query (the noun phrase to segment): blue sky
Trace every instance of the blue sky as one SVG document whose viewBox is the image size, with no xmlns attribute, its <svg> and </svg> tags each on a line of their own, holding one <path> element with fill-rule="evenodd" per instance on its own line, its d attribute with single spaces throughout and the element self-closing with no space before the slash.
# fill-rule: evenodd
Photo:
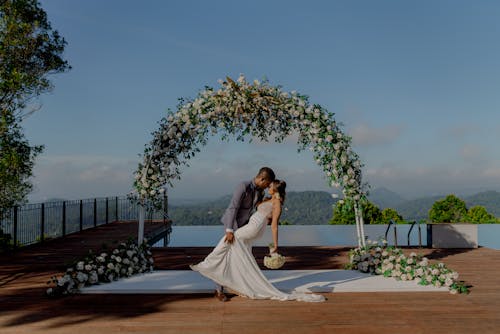
<svg viewBox="0 0 500 334">
<path fill-rule="evenodd" d="M 32 143 L 47 146 L 36 164 L 32 202 L 55 197 L 78 198 L 124 194 L 130 190 L 139 155 L 168 108 L 175 108 L 178 97 L 194 97 L 205 85 L 216 86 L 218 79 L 243 73 L 250 80 L 267 77 L 271 83 L 309 95 L 311 100 L 335 112 L 337 121 L 344 123 L 344 130 L 353 137 L 354 147 L 364 163 L 365 178 L 374 188 L 383 186 L 409 198 L 434 194 L 466 194 L 488 189 L 500 191 L 500 102 L 497 91 L 500 84 L 500 3 L 496 1 L 215 1 L 87 1 L 43 0 L 41 4 L 53 25 L 69 42 L 65 54 L 73 69 L 67 73 L 53 76 L 54 91 L 39 98 L 42 108 L 23 123 L 27 136 Z M 269 165 L 288 182 L 290 190 L 328 190 L 320 169 L 315 164 L 309 152 L 298 153 L 292 139 L 283 144 L 221 142 L 213 137 L 170 191 L 171 198 L 204 198 L 230 193 L 239 180 L 251 178 L 261 165 Z"/>
</svg>

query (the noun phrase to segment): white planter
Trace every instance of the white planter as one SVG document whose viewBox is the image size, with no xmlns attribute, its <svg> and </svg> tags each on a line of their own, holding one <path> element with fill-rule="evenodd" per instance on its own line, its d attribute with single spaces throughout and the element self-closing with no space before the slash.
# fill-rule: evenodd
<svg viewBox="0 0 500 334">
<path fill-rule="evenodd" d="M 458 224 L 440 223 L 438 224 L 428 224 L 427 227 L 428 245 L 432 245 L 432 248 L 478 248 L 478 226 L 475 224 Z"/>
</svg>

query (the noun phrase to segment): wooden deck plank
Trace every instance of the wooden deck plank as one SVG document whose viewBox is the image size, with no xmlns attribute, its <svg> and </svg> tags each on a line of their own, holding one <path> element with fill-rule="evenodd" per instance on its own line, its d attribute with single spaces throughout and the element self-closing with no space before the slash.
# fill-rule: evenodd
<svg viewBox="0 0 500 334">
<path fill-rule="evenodd" d="M 500 251 L 484 248 L 470 250 L 408 249 L 403 250 L 423 253 L 435 261 L 442 261 L 461 274 L 461 278 L 473 285 L 470 295 L 456 295 L 426 292 L 398 293 L 344 293 L 324 294 L 328 299 L 325 303 L 307 304 L 298 302 L 254 301 L 235 296 L 227 303 L 219 302 L 209 295 L 80 295 L 57 299 L 50 299 L 44 296 L 47 281 L 52 275 L 61 273 L 65 268 L 65 262 L 84 254 L 91 248 L 98 249 L 103 242 L 136 235 L 137 223 L 112 223 L 111 224 L 26 248 L 12 255 L 0 255 L 0 333 L 116 333 L 288 333 L 469 333 L 473 332 L 498 333 L 500 326 L 500 294 L 499 289 Z M 348 247 L 284 247 L 281 251 L 289 258 L 284 269 L 339 269 L 346 263 Z M 162 248 L 153 250 L 156 269 L 188 269 L 188 265 L 202 260 L 212 249 L 206 247 L 192 248 Z M 267 248 L 259 247 L 253 250 L 260 265 Z"/>
</svg>

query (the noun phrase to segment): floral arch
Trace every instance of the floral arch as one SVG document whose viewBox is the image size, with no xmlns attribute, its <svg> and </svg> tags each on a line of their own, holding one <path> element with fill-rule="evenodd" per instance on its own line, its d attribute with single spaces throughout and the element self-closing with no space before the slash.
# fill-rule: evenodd
<svg viewBox="0 0 500 334">
<path fill-rule="evenodd" d="M 271 86 L 268 81 L 261 82 L 254 80 L 251 84 L 241 75 L 236 81 L 228 77 L 225 81 L 219 80 L 220 88 L 216 90 L 206 86 L 195 99 L 181 99 L 176 112 L 169 111 L 167 116 L 160 121 L 160 128 L 153 133 L 153 138 L 144 150 L 143 159 L 135 173 L 135 196 L 141 204 L 139 223 L 139 245 L 143 240 L 144 218 L 144 207 L 146 202 L 156 206 L 161 202 L 166 184 L 171 186 L 174 179 L 180 179 L 182 165 L 187 165 L 189 159 L 195 155 L 206 142 L 210 134 L 221 133 L 223 140 L 230 135 L 243 142 L 247 135 L 267 142 L 272 135 L 276 142 L 280 142 L 293 133 L 298 133 L 298 151 L 308 148 L 313 151 L 316 162 L 322 167 L 331 186 L 342 187 L 345 198 L 353 199 L 354 205 L 359 246 L 365 246 L 363 222 L 359 201 L 364 197 L 360 162 L 358 155 L 351 150 L 351 138 L 342 132 L 332 113 L 318 104 L 310 104 L 307 96 L 295 92 L 283 92 L 280 86 Z"/>
</svg>

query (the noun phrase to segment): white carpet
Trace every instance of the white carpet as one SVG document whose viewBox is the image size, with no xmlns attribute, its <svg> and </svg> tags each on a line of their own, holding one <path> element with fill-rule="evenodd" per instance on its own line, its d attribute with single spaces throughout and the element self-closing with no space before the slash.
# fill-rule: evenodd
<svg viewBox="0 0 500 334">
<path fill-rule="evenodd" d="M 438 288 L 431 286 L 421 286 L 415 281 L 398 281 L 392 278 L 387 278 L 377 275 L 364 274 L 357 271 L 343 270 L 263 270 L 264 274 L 278 289 L 288 292 L 294 290 L 306 292 L 407 292 L 415 291 L 426 292 L 447 292 L 448 288 Z M 201 293 L 213 293 L 215 284 L 195 271 L 183 270 L 165 270 L 134 276 L 109 283 L 91 286 L 82 289 L 82 293 L 87 294 L 178 294 Z"/>
</svg>

